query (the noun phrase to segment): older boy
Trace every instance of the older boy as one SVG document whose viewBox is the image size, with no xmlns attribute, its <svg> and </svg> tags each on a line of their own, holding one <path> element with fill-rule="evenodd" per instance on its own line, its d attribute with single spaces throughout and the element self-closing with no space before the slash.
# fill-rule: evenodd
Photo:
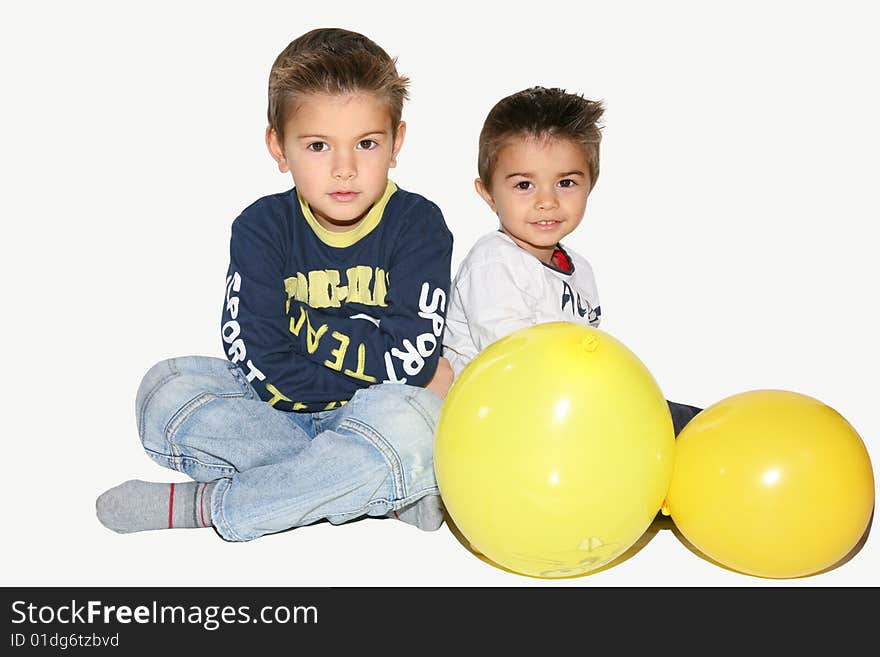
<svg viewBox="0 0 880 657">
<path fill-rule="evenodd" d="M 242 541 L 324 519 L 336 524 L 362 516 L 392 515 L 429 531 L 441 526 L 442 512 L 433 475 L 432 438 L 441 400 L 451 383 L 451 368 L 440 355 L 453 239 L 436 204 L 399 188 L 387 178 L 403 144 L 406 126 L 400 119 L 408 81 L 397 73 L 394 60 L 364 35 L 339 29 L 317 29 L 297 38 L 278 56 L 270 72 L 267 146 L 280 171 L 293 175 L 294 189 L 257 200 L 233 222 L 221 331 L 226 360 L 203 357 L 176 358 L 159 363 L 144 376 L 136 400 L 138 428 L 147 454 L 162 465 L 188 474 L 195 482 L 174 484 L 129 481 L 104 493 L 97 501 L 98 518 L 108 527 L 122 533 L 149 529 L 212 526 L 225 540 Z"/>
<path fill-rule="evenodd" d="M 461 264 L 451 290 L 444 350 L 456 375 L 485 347 L 517 329 L 539 323 L 555 321 L 579 322 L 597 326 L 602 314 L 592 270 L 587 260 L 561 244 L 561 240 L 577 228 L 583 217 L 587 201 L 599 173 L 600 118 L 604 110 L 601 104 L 561 90 L 533 87 L 504 98 L 495 105 L 484 122 L 479 141 L 477 191 L 500 220 L 501 228 L 478 239 Z M 700 408 L 669 402 L 676 436 Z"/>
</svg>

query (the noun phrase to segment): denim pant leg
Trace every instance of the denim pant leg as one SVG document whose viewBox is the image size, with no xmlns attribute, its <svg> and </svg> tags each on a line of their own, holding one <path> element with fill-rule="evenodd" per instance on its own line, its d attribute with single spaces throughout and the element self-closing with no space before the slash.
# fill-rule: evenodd
<svg viewBox="0 0 880 657">
<path fill-rule="evenodd" d="M 241 541 L 326 519 L 337 524 L 365 515 L 384 515 L 391 510 L 397 510 L 427 495 L 438 494 L 433 467 L 434 429 L 442 402 L 435 394 L 424 389 L 400 384 L 380 384 L 357 392 L 349 403 L 337 410 L 312 415 L 319 431 L 307 448 L 296 453 L 292 458 L 255 467 L 220 481 L 214 492 L 212 503 L 214 526 L 226 540 Z"/>
<path fill-rule="evenodd" d="M 147 372 L 137 393 L 136 412 L 139 434 L 147 454 L 160 465 L 185 473 L 197 481 L 210 481 L 272 462 L 286 460 L 309 445 L 310 416 L 277 411 L 260 399 L 239 368 L 224 359 L 198 356 L 189 356 L 161 361 Z"/>
<path fill-rule="evenodd" d="M 676 438 L 682 430 L 702 409 L 692 406 L 669 401 L 667 400 L 674 426 L 674 434 Z"/>
</svg>

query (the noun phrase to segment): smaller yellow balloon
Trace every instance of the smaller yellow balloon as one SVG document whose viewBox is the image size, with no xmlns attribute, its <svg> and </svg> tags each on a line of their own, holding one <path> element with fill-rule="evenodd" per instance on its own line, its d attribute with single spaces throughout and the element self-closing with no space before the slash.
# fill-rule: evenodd
<svg viewBox="0 0 880 657">
<path fill-rule="evenodd" d="M 874 505 L 874 479 L 869 455 L 859 435 L 837 411 L 809 396 L 782 390 L 755 390 L 729 397 L 705 409 L 686 426 L 677 439 L 675 463 L 666 506 L 678 529 L 699 551 L 725 566 L 744 573 L 771 578 L 790 578 L 814 574 L 837 563 L 857 544 L 867 527 Z"/>
</svg>

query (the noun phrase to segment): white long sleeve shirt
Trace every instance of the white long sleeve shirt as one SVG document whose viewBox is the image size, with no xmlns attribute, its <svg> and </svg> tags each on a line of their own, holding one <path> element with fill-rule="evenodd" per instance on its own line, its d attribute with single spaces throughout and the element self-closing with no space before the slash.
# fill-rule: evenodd
<svg viewBox="0 0 880 657">
<path fill-rule="evenodd" d="M 493 342 L 521 328 L 544 322 L 566 321 L 598 326 L 601 312 L 597 290 L 591 266 L 583 257 L 559 244 L 559 248 L 568 255 L 573 270 L 564 272 L 545 264 L 519 246 L 505 233 L 497 230 L 478 239 L 461 264 L 451 286 L 444 343 L 444 356 L 450 361 L 456 376 L 481 351 Z"/>
</svg>

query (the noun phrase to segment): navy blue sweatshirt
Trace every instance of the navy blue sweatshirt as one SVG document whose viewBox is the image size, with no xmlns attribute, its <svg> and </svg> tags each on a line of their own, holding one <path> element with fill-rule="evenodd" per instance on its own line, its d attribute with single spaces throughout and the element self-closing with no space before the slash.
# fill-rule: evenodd
<svg viewBox="0 0 880 657">
<path fill-rule="evenodd" d="M 295 190 L 262 198 L 244 210 L 233 223 L 221 329 L 223 346 L 229 360 L 240 367 L 262 398 L 279 410 L 309 412 L 334 409 L 349 400 L 359 388 L 389 381 L 424 387 L 432 378 L 441 355 L 453 238 L 438 207 L 422 196 L 399 189 L 390 180 L 383 196 L 354 230 L 338 234 L 322 228 Z"/>
</svg>

